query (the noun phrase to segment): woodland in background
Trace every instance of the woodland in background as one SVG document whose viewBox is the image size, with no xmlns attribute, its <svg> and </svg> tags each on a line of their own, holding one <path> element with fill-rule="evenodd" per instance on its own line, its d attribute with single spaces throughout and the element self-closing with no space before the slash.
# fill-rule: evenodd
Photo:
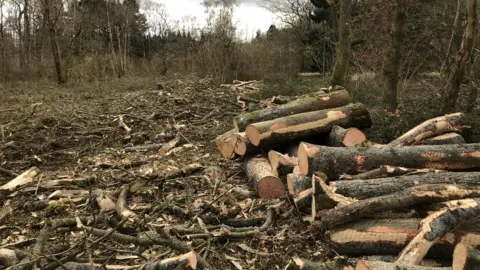
<svg viewBox="0 0 480 270">
<path fill-rule="evenodd" d="M 193 18 L 186 18 L 181 22 L 170 22 L 167 11 L 160 3 L 145 3 L 145 12 L 141 14 L 139 2 L 135 0 L 116 1 L 94 0 L 0 0 L 0 80 L 4 82 L 25 81 L 45 78 L 62 83 L 68 81 L 95 81 L 126 76 L 157 76 L 194 73 L 212 78 L 218 84 L 239 80 L 258 80 L 294 77 L 300 72 L 319 72 L 326 76 L 335 71 L 335 58 L 342 43 L 342 35 L 350 40 L 349 53 L 345 59 L 343 79 L 330 80 L 331 84 L 348 85 L 350 76 L 346 74 L 378 74 L 374 87 L 384 90 L 384 102 L 392 113 L 398 108 L 397 91 L 388 89 L 405 88 L 408 82 L 422 74 L 435 75 L 441 88 L 454 88 L 463 83 L 474 90 L 480 68 L 474 61 L 478 54 L 478 39 L 463 59 L 459 59 L 463 72 L 450 79 L 451 67 L 456 64 L 467 22 L 478 19 L 467 15 L 465 1 L 437 0 L 388 0 L 336 1 L 319 22 L 312 19 L 313 4 L 306 0 L 265 1 L 265 8 L 278 14 L 283 24 L 278 26 L 273 25 L 264 33 L 259 30 L 254 38 L 247 42 L 232 18 L 236 5 L 235 1 L 205 1 L 205 8 L 209 15 L 206 26 L 201 28 Z M 453 110 L 459 94 L 447 89 L 444 100 L 445 112 Z M 471 89 L 467 111 L 473 111 L 477 93 Z M 470 41 L 473 45 L 478 27 L 473 26 Z"/>
</svg>

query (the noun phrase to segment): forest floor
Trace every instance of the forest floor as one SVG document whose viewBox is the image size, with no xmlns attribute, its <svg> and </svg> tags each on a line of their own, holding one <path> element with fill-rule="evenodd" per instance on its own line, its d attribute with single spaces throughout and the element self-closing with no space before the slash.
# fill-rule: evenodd
<svg viewBox="0 0 480 270">
<path fill-rule="evenodd" d="M 190 77 L 170 80 L 128 78 L 110 82 L 58 86 L 48 83 L 25 83 L 0 87 L 0 170 L 0 185 L 7 184 L 14 176 L 36 166 L 41 172 L 32 184 L 13 191 L 0 190 L 0 248 L 13 248 L 31 252 L 34 247 L 43 246 L 43 251 L 32 256 L 45 269 L 55 269 L 61 259 L 73 254 L 78 262 L 93 262 L 111 269 L 138 269 L 145 263 L 182 254 L 186 251 L 174 245 L 143 245 L 119 241 L 112 236 L 100 237 L 74 223 L 50 232 L 45 242 L 37 241 L 43 228 L 52 222 L 67 218 L 84 217 L 84 225 L 131 236 L 140 237 L 148 231 L 165 238 L 165 231 L 179 239 L 187 249 L 191 247 L 218 269 L 282 269 L 293 255 L 319 261 L 336 253 L 330 250 L 322 232 L 311 228 L 299 213 L 279 210 L 271 225 L 267 217 L 268 208 L 279 201 L 258 200 L 233 192 L 235 188 L 248 189 L 241 162 L 222 159 L 218 153 L 214 141 L 215 137 L 231 129 L 232 117 L 241 113 L 234 90 L 213 86 L 210 80 Z M 378 90 L 369 89 L 358 81 L 352 83 L 352 98 L 373 108 L 371 112 L 375 125 L 368 133 L 371 140 L 381 143 L 396 137 L 415 125 L 434 116 L 439 104 L 434 102 L 436 86 L 426 82 L 404 92 L 400 116 L 390 116 L 378 108 L 379 100 Z M 318 81 L 309 81 L 300 90 L 298 82 L 282 82 L 250 95 L 263 98 L 275 95 L 312 91 L 324 86 Z M 141 183 L 140 188 L 127 197 L 127 206 L 132 211 L 124 221 L 109 202 L 117 201 L 125 184 Z M 250 222 L 247 236 L 230 232 L 226 228 L 217 226 L 220 218 L 223 223 L 243 219 Z M 159 147 L 144 151 L 128 151 L 133 147 L 141 145 L 166 144 L 176 138 L 178 142 L 173 149 L 164 154 Z M 183 230 L 184 224 L 193 224 L 195 229 Z M 181 170 L 190 164 L 194 171 Z M 263 223 L 266 230 L 257 230 Z"/>
</svg>

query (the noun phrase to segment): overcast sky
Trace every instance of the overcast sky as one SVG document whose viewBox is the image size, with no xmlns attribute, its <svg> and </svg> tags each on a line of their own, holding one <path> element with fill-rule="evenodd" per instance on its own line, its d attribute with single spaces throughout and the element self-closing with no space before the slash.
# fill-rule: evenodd
<svg viewBox="0 0 480 270">
<path fill-rule="evenodd" d="M 261 0 L 240 0 L 240 5 L 234 9 L 234 18 L 237 24 L 238 30 L 242 32 L 242 38 L 249 38 L 253 37 L 258 29 L 262 30 L 263 32 L 267 30 L 270 25 L 275 23 L 276 21 L 275 15 L 269 12 L 260 6 L 259 3 L 264 2 Z M 202 0 L 154 0 L 155 2 L 162 3 L 165 7 L 169 17 L 172 20 L 177 20 L 181 22 L 183 17 L 196 17 L 197 21 L 202 26 L 206 18 L 205 9 L 201 4 Z"/>
</svg>

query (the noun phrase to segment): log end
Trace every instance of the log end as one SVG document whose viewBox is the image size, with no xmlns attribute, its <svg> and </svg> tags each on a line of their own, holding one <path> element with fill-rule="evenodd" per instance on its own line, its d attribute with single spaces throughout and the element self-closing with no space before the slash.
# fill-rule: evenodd
<svg viewBox="0 0 480 270">
<path fill-rule="evenodd" d="M 310 157 L 314 156 L 318 151 L 313 145 L 306 143 L 302 142 L 299 146 L 298 153 L 298 167 L 300 174 L 304 175 L 308 175 L 309 171 L 309 161 Z"/>
<path fill-rule="evenodd" d="M 366 141 L 367 138 L 363 132 L 356 128 L 352 128 L 348 129 L 343 140 L 343 144 L 347 147 L 353 147 Z"/>
<path fill-rule="evenodd" d="M 248 125 L 245 130 L 245 132 L 250 142 L 251 143 L 255 146 L 259 146 L 261 139 L 261 135 L 258 129 L 253 125 Z"/>
<path fill-rule="evenodd" d="M 247 150 L 247 146 L 246 142 L 242 139 L 241 135 L 240 135 L 236 133 L 232 135 L 232 138 L 231 138 L 235 153 L 241 156 L 243 156 L 246 154 Z"/>
<path fill-rule="evenodd" d="M 461 243 L 460 243 L 455 246 L 455 247 L 453 255 L 453 262 L 452 269 L 464 269 L 465 266 L 467 262 L 468 253 L 468 249 L 467 246 Z"/>
<path fill-rule="evenodd" d="M 258 183 L 257 189 L 258 195 L 258 196 L 263 199 L 277 199 L 282 197 L 286 195 L 286 188 L 282 181 L 278 177 L 274 176 L 268 176 L 264 178 Z"/>
</svg>

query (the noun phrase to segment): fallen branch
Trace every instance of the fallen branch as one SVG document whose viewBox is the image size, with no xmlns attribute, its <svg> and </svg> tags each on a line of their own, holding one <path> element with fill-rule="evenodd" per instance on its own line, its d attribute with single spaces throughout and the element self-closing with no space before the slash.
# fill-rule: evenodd
<svg viewBox="0 0 480 270">
<path fill-rule="evenodd" d="M 480 197 L 480 188 L 473 188 L 456 185 L 425 185 L 386 195 L 358 201 L 347 205 L 335 208 L 322 213 L 320 218 L 321 222 L 320 227 L 325 230 L 334 226 L 353 221 L 357 219 L 377 213 L 393 210 L 401 209 L 419 204 L 431 203 L 475 197 Z"/>
<path fill-rule="evenodd" d="M 462 113 L 455 113 L 439 117 L 428 120 L 417 126 L 395 140 L 389 143 L 388 146 L 402 146 L 413 145 L 417 144 L 426 139 L 434 137 L 440 135 L 451 132 L 456 132 L 468 127 L 468 120 L 466 115 Z"/>
<path fill-rule="evenodd" d="M 119 126 L 123 128 L 128 132 L 126 133 L 130 133 L 132 129 L 126 125 L 126 123 L 124 121 L 123 115 L 120 115 L 118 116 Z"/>
<path fill-rule="evenodd" d="M 122 186 L 121 190 L 116 203 L 116 207 L 115 208 L 118 215 L 123 219 L 125 219 L 132 218 L 137 216 L 134 212 L 129 209 L 126 201 L 129 190 L 129 185 L 127 184 Z"/>
<path fill-rule="evenodd" d="M 438 267 L 418 266 L 412 266 L 402 265 L 394 263 L 390 263 L 379 261 L 375 261 L 359 260 L 357 263 L 355 270 L 385 270 L 389 269 L 402 270 L 452 270 L 452 267 Z"/>
<path fill-rule="evenodd" d="M 11 177 L 16 177 L 19 175 L 11 171 L 4 168 L 0 167 L 0 174 L 1 174 Z"/>
<path fill-rule="evenodd" d="M 159 151 L 159 154 L 163 156 L 165 155 L 171 150 L 176 147 L 178 143 L 180 143 L 181 138 L 178 134 L 176 137 L 167 143 L 163 145 Z"/>
<path fill-rule="evenodd" d="M 293 257 L 288 264 L 284 269 L 285 270 L 343 270 L 344 268 L 347 264 L 345 260 L 341 259 L 336 259 L 324 262 L 318 262 L 318 263 L 303 259 L 298 257 Z"/>
<path fill-rule="evenodd" d="M 130 147 L 125 147 L 125 152 L 137 152 L 152 151 L 156 151 L 160 149 L 164 144 L 151 144 L 147 145 L 143 145 Z"/>
<path fill-rule="evenodd" d="M 421 141 L 420 144 L 425 145 L 436 145 L 455 144 L 462 144 L 466 143 L 464 138 L 460 134 L 454 133 L 448 133 L 446 134 L 445 134 L 428 139 Z"/>
<path fill-rule="evenodd" d="M 430 248 L 442 237 L 448 232 L 452 230 L 460 224 L 475 217 L 480 215 L 480 199 L 469 199 L 459 205 L 459 206 L 446 209 L 436 212 L 430 215 L 422 221 L 420 230 L 414 238 L 400 254 L 396 262 L 397 264 L 412 265 L 418 265 L 425 256 Z"/>
<path fill-rule="evenodd" d="M 33 167 L 31 168 L 4 185 L 0 186 L 0 190 L 5 190 L 12 191 L 19 187 L 26 185 L 32 182 L 33 182 L 34 178 L 41 172 L 37 167 Z"/>
<path fill-rule="evenodd" d="M 146 264 L 142 269 L 147 270 L 164 270 L 175 269 L 184 270 L 193 269 L 197 269 L 197 254 L 193 251 L 184 254 L 176 257 L 165 259 L 157 263 Z"/>
<path fill-rule="evenodd" d="M 415 169 L 400 167 L 385 165 L 383 165 L 378 168 L 367 172 L 355 175 L 342 175 L 340 180 L 364 180 L 391 177 L 406 175 L 414 175 L 430 173 L 440 173 L 444 171 L 432 169 Z"/>
</svg>

